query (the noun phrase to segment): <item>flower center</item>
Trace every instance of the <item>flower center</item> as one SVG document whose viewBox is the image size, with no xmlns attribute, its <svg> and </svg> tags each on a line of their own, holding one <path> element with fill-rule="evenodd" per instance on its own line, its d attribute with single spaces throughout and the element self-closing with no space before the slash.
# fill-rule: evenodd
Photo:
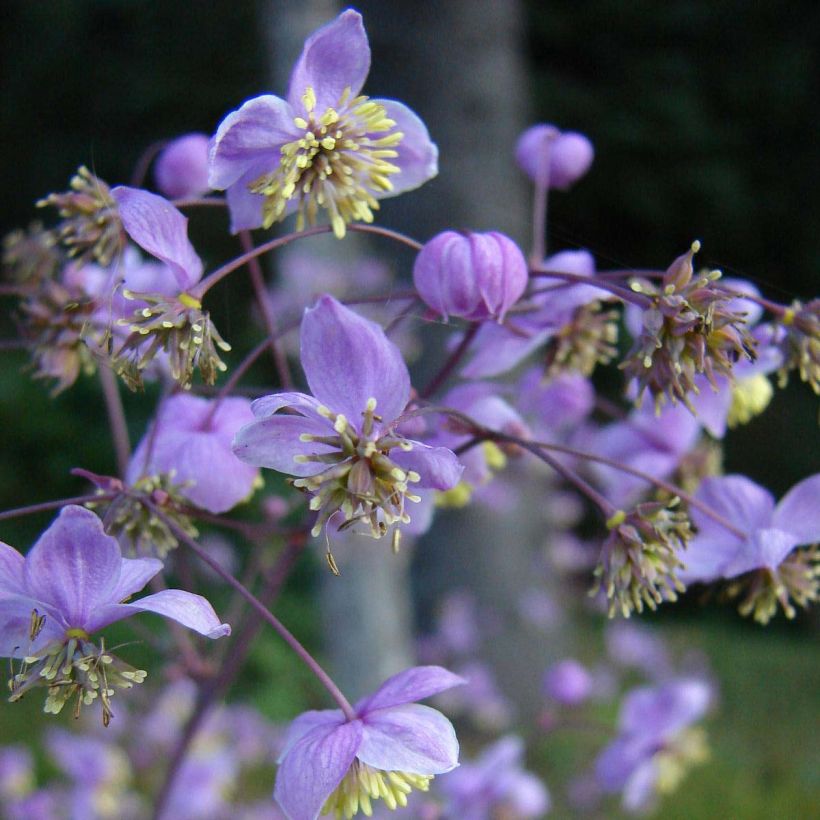
<svg viewBox="0 0 820 820">
<path fill-rule="evenodd" d="M 334 233 L 339 239 L 345 235 L 346 225 L 355 220 L 373 222 L 373 210 L 378 209 L 377 194 L 393 190 L 389 176 L 401 170 L 389 160 L 399 156 L 396 147 L 405 135 L 395 130 L 396 122 L 389 118 L 384 107 L 366 96 L 351 97 L 350 87 L 344 90 L 336 108 L 329 107 L 321 114 L 316 111 L 316 96 L 312 87 L 307 87 L 302 99 L 307 118 L 296 116 L 293 122 L 304 135 L 282 146 L 279 168 L 262 176 L 249 186 L 251 192 L 264 195 L 263 222 L 265 229 L 284 218 L 290 200 L 297 201 L 297 230 L 302 230 L 306 224 L 314 225 L 319 207 L 328 210 Z"/>
<path fill-rule="evenodd" d="M 421 481 L 418 473 L 400 468 L 388 455 L 396 447 L 406 452 L 412 449 L 412 444 L 396 434 L 375 429 L 375 423 L 382 420 L 375 414 L 376 398 L 370 398 L 367 403 L 360 431 L 353 427 L 343 414 L 336 414 L 322 406 L 317 411 L 332 423 L 336 435 L 323 436 L 302 433 L 300 440 L 328 445 L 332 451 L 313 455 L 298 455 L 293 458 L 299 463 L 316 462 L 331 465 L 318 474 L 293 480 L 293 486 L 311 494 L 310 509 L 320 512 L 311 534 L 318 535 L 331 516 L 340 511 L 346 520 L 340 528 L 345 528 L 357 521 L 367 521 L 374 539 L 382 537 L 390 526 L 397 523 L 407 523 L 411 520 L 404 509 L 406 500 L 417 502 L 421 499 L 408 491 L 408 484 Z"/>
<path fill-rule="evenodd" d="M 428 791 L 433 775 L 421 775 L 395 771 L 384 771 L 375 769 L 356 759 L 341 782 L 327 800 L 322 811 L 323 815 L 334 813 L 337 819 L 344 818 L 349 820 L 360 811 L 367 816 L 372 816 L 371 800 L 383 799 L 389 810 L 407 806 L 407 796 L 414 788 L 424 792 Z"/>
</svg>

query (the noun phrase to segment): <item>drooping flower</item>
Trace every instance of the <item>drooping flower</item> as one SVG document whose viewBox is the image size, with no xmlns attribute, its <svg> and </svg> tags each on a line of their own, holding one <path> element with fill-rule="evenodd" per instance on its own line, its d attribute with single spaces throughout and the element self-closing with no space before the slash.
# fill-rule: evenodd
<svg viewBox="0 0 820 820">
<path fill-rule="evenodd" d="M 286 100 L 269 94 L 248 100 L 221 122 L 210 146 L 210 187 L 227 191 L 233 231 L 271 225 L 293 211 L 298 213 L 297 230 L 314 223 L 320 209 L 326 210 L 336 237 L 343 237 L 348 223 L 358 220 L 371 222 L 379 200 L 419 186 L 437 174 L 437 151 L 420 119 L 400 102 L 369 98 L 360 94 L 370 67 L 370 50 L 360 14 L 349 9 L 309 37 L 292 72 Z"/>
<path fill-rule="evenodd" d="M 400 353 L 381 328 L 325 294 L 304 316 L 301 328 L 301 360 L 312 395 L 294 392 L 277 393 L 253 402 L 252 409 L 257 418 L 238 432 L 232 449 L 245 462 L 296 476 L 293 485 L 311 496 L 310 507 L 319 513 L 312 533 L 318 534 L 334 513 L 340 513 L 346 527 L 359 520 L 368 525 L 373 537 L 381 537 L 391 525 L 409 522 L 406 502 L 418 499 L 410 485 L 446 490 L 457 484 L 462 468 L 453 452 L 443 447 L 434 447 L 403 437 L 395 427 L 410 397 L 409 374 Z M 296 412 L 289 415 L 276 412 L 286 407 Z"/>
<path fill-rule="evenodd" d="M 528 269 L 523 253 L 511 239 L 498 232 L 480 233 L 461 233 L 446 231 L 437 235 L 423 246 L 414 263 L 413 279 L 420 296 L 431 309 L 446 319 L 451 315 L 474 321 L 493 319 L 501 322 L 509 309 L 523 294 L 528 283 Z"/>
<path fill-rule="evenodd" d="M 524 744 L 521 738 L 510 734 L 489 746 L 476 761 L 464 763 L 443 781 L 441 789 L 446 798 L 445 817 L 461 820 L 489 820 L 496 817 L 508 820 L 527 820 L 544 817 L 550 807 L 550 795 L 540 779 L 523 768 Z"/>
<path fill-rule="evenodd" d="M 105 534 L 100 518 L 82 507 L 66 506 L 25 557 L 0 541 L 0 657 L 23 658 L 23 668 L 12 680 L 12 699 L 17 699 L 37 683 L 49 687 L 45 710 L 57 714 L 71 697 L 77 695 L 77 709 L 101 698 L 104 722 L 110 720 L 111 687 L 128 688 L 144 679 L 145 672 L 131 668 L 92 642 L 92 635 L 110 624 L 144 611 L 163 615 L 207 637 L 216 638 L 230 634 L 230 626 L 220 623 L 211 605 L 204 597 L 180 590 L 164 590 L 131 603 L 122 603 L 162 570 L 162 563 L 154 558 L 123 559 L 116 539 Z"/>
<path fill-rule="evenodd" d="M 739 531 L 733 532 L 693 506 L 690 513 L 698 533 L 689 543 L 684 569 L 679 576 L 688 583 L 730 579 L 729 595 L 744 597 L 739 611 L 745 615 L 753 614 L 758 623 L 767 623 L 780 605 L 787 617 L 795 617 L 792 601 L 804 608 L 820 598 L 820 551 L 816 544 L 820 539 L 820 473 L 798 483 L 775 506 L 774 497 L 766 490 L 741 474 L 710 478 L 703 481 L 695 495 Z M 807 550 L 796 550 L 799 545 L 812 545 Z"/>
<path fill-rule="evenodd" d="M 800 379 L 808 384 L 816 394 L 820 394 L 820 299 L 814 299 L 804 304 L 796 300 L 785 312 L 777 325 L 785 331 L 782 335 L 782 347 L 784 355 L 784 363 L 779 374 L 782 385 L 787 381 L 789 370 L 794 369 L 798 372 Z"/>
<path fill-rule="evenodd" d="M 208 163 L 209 139 L 207 135 L 199 133 L 191 133 L 173 140 L 165 146 L 157 158 L 154 173 L 158 190 L 165 196 L 171 199 L 200 196 L 210 190 L 208 182 Z"/>
<path fill-rule="evenodd" d="M 540 124 L 528 128 L 518 139 L 515 150 L 516 162 L 533 182 L 544 187 L 566 190 L 585 174 L 591 165 L 594 157 L 594 149 L 588 137 L 576 132 L 562 132 L 553 125 Z"/>
<path fill-rule="evenodd" d="M 299 716 L 291 724 L 279 762 L 274 796 L 290 820 L 315 820 L 320 814 L 333 814 L 337 818 L 351 818 L 360 811 L 367 815 L 371 813 L 371 801 L 382 799 L 390 809 L 407 805 L 407 796 L 413 789 L 427 791 L 433 776 L 453 770 L 458 764 L 458 743 L 452 724 L 439 711 L 415 702 L 463 683 L 463 679 L 438 666 L 422 666 L 406 670 L 390 678 L 374 693 L 360 700 L 354 707 L 355 719 L 348 720 L 341 710 L 310 711 Z"/>
<path fill-rule="evenodd" d="M 627 811 L 638 812 L 651 808 L 658 794 L 668 794 L 675 790 L 690 767 L 705 760 L 708 755 L 703 729 L 689 727 L 704 716 L 712 699 L 711 687 L 700 679 L 678 679 L 656 687 L 642 687 L 629 692 L 622 703 L 619 719 L 619 734 L 599 755 L 595 767 L 597 781 L 604 790 L 610 792 L 623 791 L 623 805 Z"/>
</svg>

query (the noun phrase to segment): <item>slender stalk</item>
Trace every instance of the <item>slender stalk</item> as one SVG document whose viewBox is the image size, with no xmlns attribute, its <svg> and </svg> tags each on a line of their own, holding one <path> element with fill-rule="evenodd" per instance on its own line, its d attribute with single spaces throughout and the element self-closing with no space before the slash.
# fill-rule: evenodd
<svg viewBox="0 0 820 820">
<path fill-rule="evenodd" d="M 98 494 L 94 493 L 30 505 L 0 512 L 0 521 L 61 508 L 68 505 L 80 505 L 92 502 L 105 501 L 109 501 L 116 497 L 117 493 L 113 493 Z"/>
<path fill-rule="evenodd" d="M 548 200 L 548 184 L 536 181 L 534 189 L 532 235 L 532 242 L 530 256 L 530 261 L 534 266 L 541 264 L 546 255 L 547 204 Z"/>
<path fill-rule="evenodd" d="M 197 207 L 227 207 L 227 203 L 225 197 L 209 196 L 198 198 L 185 198 L 173 200 L 172 203 L 176 208 Z"/>
<path fill-rule="evenodd" d="M 266 338 L 251 351 L 233 371 L 230 377 L 222 386 L 217 393 L 216 398 L 210 409 L 206 424 L 209 424 L 222 402 L 234 389 L 240 380 L 255 362 L 270 345 L 270 340 Z"/>
<path fill-rule="evenodd" d="M 535 266 L 530 269 L 530 278 L 554 278 L 573 283 L 580 283 L 590 285 L 612 293 L 623 301 L 631 303 L 643 308 L 649 307 L 652 301 L 647 295 L 635 292 L 627 288 L 596 276 L 592 276 L 544 269 Z"/>
<path fill-rule="evenodd" d="M 117 463 L 118 477 L 124 477 L 130 460 L 131 451 L 126 419 L 117 381 L 115 374 L 107 367 L 102 366 L 98 369 L 105 402 L 111 435 Z"/>
<path fill-rule="evenodd" d="M 150 166 L 154 159 L 164 147 L 168 144 L 168 140 L 160 140 L 152 143 L 142 152 L 135 166 L 131 177 L 130 184 L 133 187 L 142 187 L 145 181 Z"/>
<path fill-rule="evenodd" d="M 451 354 L 439 371 L 431 380 L 425 388 L 421 391 L 420 396 L 423 398 L 428 398 L 436 392 L 452 373 L 463 357 L 473 340 L 480 327 L 480 323 L 473 323 L 468 328 L 459 344 Z"/>
</svg>

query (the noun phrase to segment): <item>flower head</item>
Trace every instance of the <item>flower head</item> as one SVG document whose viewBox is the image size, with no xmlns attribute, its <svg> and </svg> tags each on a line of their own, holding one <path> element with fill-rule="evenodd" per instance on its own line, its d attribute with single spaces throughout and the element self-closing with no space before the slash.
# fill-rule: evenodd
<svg viewBox="0 0 820 820">
<path fill-rule="evenodd" d="M 370 67 L 370 50 L 360 14 L 349 9 L 309 37 L 291 74 L 287 100 L 269 94 L 251 99 L 224 119 L 210 145 L 210 187 L 227 191 L 233 230 L 269 226 L 294 211 L 298 214 L 297 230 L 314 223 L 320 210 L 327 211 L 335 236 L 344 236 L 347 223 L 358 220 L 371 222 L 379 200 L 417 187 L 437 174 L 437 150 L 417 116 L 398 101 L 369 98 L 360 94 Z"/>
<path fill-rule="evenodd" d="M 407 805 L 407 796 L 414 788 L 426 792 L 434 775 L 451 771 L 458 763 L 458 744 L 452 724 L 438 711 L 415 702 L 463 683 L 463 679 L 436 665 L 410 668 L 390 678 L 374 693 L 360 700 L 354 707 L 355 719 L 348 720 L 340 710 L 313 711 L 302 714 L 291 724 L 279 762 L 274 795 L 289 820 L 313 820 L 321 814 L 333 814 L 337 818 L 351 818 L 360 811 L 371 814 L 371 801 L 382 799 L 390 809 Z"/>
<path fill-rule="evenodd" d="M 782 345 L 784 352 L 784 363 L 780 373 L 781 382 L 785 383 L 789 370 L 796 369 L 802 381 L 810 385 L 814 392 L 820 394 L 820 299 L 815 299 L 805 304 L 796 301 L 784 314 L 779 326 L 783 328 Z"/>
<path fill-rule="evenodd" d="M 580 133 L 572 132 L 562 132 L 553 125 L 539 124 L 529 128 L 520 136 L 516 145 L 515 156 L 518 165 L 532 181 L 541 186 L 564 190 L 570 187 L 587 172 L 594 158 L 594 149 L 589 139 Z"/>
<path fill-rule="evenodd" d="M 251 407 L 257 418 L 238 432 L 233 443 L 234 454 L 247 463 L 270 468 L 297 477 L 292 484 L 311 496 L 310 507 L 319 513 L 313 532 L 317 535 L 333 514 L 340 513 L 346 527 L 359 520 L 367 524 L 373 537 L 381 537 L 391 525 L 410 521 L 405 502 L 418 500 L 410 485 L 445 490 L 457 484 L 462 468 L 452 451 L 404 438 L 395 426 L 410 397 L 410 376 L 399 351 L 378 325 L 357 315 L 329 296 L 322 296 L 313 308 L 306 311 L 301 328 L 302 364 L 313 395 L 291 392 L 279 393 L 257 400 Z M 291 415 L 276 412 L 290 407 Z"/>
</svg>

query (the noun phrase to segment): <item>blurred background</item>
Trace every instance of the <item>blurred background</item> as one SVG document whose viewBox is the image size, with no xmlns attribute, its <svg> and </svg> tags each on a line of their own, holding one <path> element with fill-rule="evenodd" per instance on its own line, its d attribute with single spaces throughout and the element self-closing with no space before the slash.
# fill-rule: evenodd
<svg viewBox="0 0 820 820">
<path fill-rule="evenodd" d="M 424 240 L 443 228 L 502 229 L 526 245 L 529 235 L 529 188 L 511 159 L 515 138 L 531 122 L 548 122 L 589 135 L 597 150 L 592 172 L 569 193 L 551 198 L 549 249 L 588 248 L 602 267 L 664 267 L 697 237 L 702 243 L 701 262 L 752 280 L 774 301 L 810 298 L 820 291 L 820 125 L 820 7 L 814 2 L 754 4 L 729 0 L 652 2 L 496 0 L 359 2 L 374 52 L 368 94 L 401 99 L 420 114 L 440 148 L 441 176 L 414 193 L 384 203 L 378 222 Z M 36 218 L 35 200 L 63 188 L 80 163 L 111 183 L 126 182 L 147 145 L 190 131 L 212 133 L 224 115 L 259 92 L 281 93 L 305 35 L 334 16 L 341 6 L 328 0 L 180 3 L 129 0 L 2 3 L 0 33 L 0 108 L 3 112 L 0 225 L 3 234 Z M 740 618 L 733 608 L 690 598 L 647 620 L 683 653 L 696 647 L 707 657 L 721 686 L 721 705 L 708 725 L 713 754 L 662 807 L 662 817 L 812 817 L 819 799 L 816 689 L 820 683 L 816 614 L 801 615 L 792 623 L 780 617 L 765 629 Z M 464 528 L 457 514 L 443 520 L 440 541 L 421 543 L 412 567 L 374 568 L 386 556 L 379 550 L 348 573 L 359 598 L 334 601 L 320 557 L 300 569 L 280 607 L 318 648 L 336 612 L 347 611 L 364 632 L 374 627 L 364 610 L 383 608 L 400 587 L 406 595 L 390 647 L 374 646 L 370 654 L 407 653 L 408 623 L 430 630 L 444 592 L 470 587 L 483 606 L 498 605 L 528 567 L 520 563 L 494 592 L 486 568 L 502 542 L 524 537 L 503 523 L 469 565 L 455 546 L 437 571 L 435 557 L 448 548 L 447 533 Z M 0 352 L 0 509 L 76 494 L 79 486 L 67 471 L 78 464 L 103 474 L 115 470 L 94 381 L 86 381 L 52 401 L 45 386 L 29 380 L 24 352 Z M 745 473 L 779 495 L 820 466 L 816 396 L 794 380 L 765 414 L 726 439 L 725 470 Z M 568 653 L 592 662 L 602 644 L 600 620 L 581 613 L 557 635 L 520 634 L 511 659 L 497 656 L 499 680 L 507 687 L 529 674 L 520 695 L 531 702 L 546 663 Z M 249 697 L 273 719 L 286 719 L 305 706 L 304 679 L 272 639 L 261 642 L 236 697 Z M 529 763 L 551 786 L 596 749 L 601 739 L 559 734 L 532 743 Z M 205 214 L 193 227 L 193 239 L 208 262 L 234 250 L 231 242 L 211 240 L 225 228 L 223 215 Z M 4 521 L 0 538 L 25 550 L 49 518 Z M 370 684 L 357 670 L 376 662 L 370 657 L 348 665 L 332 637 L 323 648 L 353 689 Z M 219 291 L 222 333 L 233 342 L 246 331 L 240 306 Z M 13 738 L 38 705 L 0 708 L 2 739 Z M 125 397 L 134 440 L 141 434 L 151 409 L 140 397 Z M 0 339 L 12 338 L 11 301 L 4 299 Z M 519 714 L 519 727 L 532 738 L 532 702 Z M 396 256 L 390 264 L 407 278 L 413 258 Z M 573 814 L 554 789 L 559 817 Z M 324 602 L 321 616 L 309 603 L 318 590 Z M 515 563 L 516 549 L 508 549 L 504 561 Z M 260 385 L 272 374 L 259 370 Z"/>
</svg>

